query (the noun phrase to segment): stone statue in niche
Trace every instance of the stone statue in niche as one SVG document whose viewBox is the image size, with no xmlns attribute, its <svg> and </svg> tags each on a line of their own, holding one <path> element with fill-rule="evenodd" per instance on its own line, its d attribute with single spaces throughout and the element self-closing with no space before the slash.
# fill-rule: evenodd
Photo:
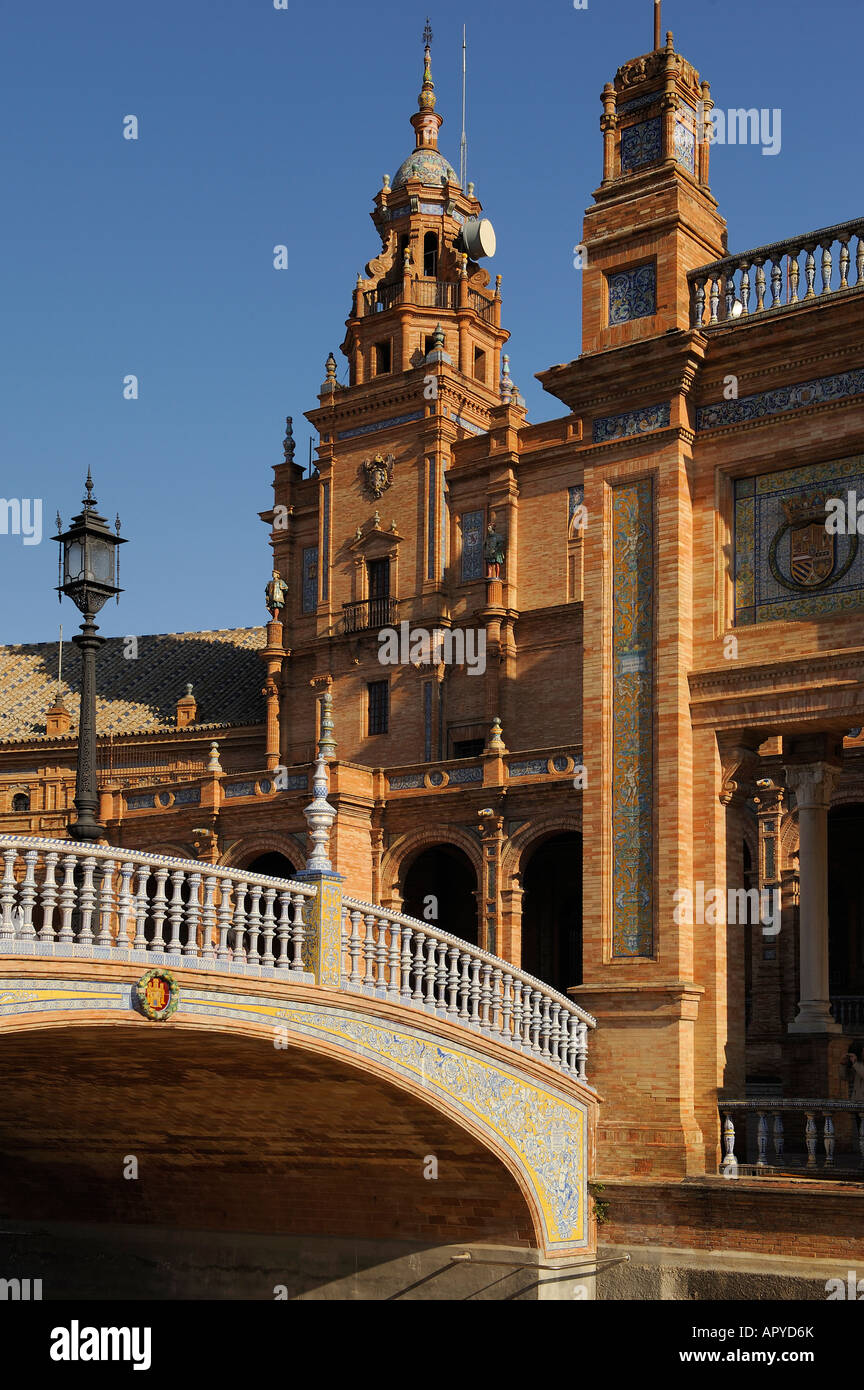
<svg viewBox="0 0 864 1390">
<path fill-rule="evenodd" d="M 492 513 L 487 529 L 484 545 L 484 556 L 486 563 L 486 577 L 498 579 L 501 573 L 501 569 L 505 562 L 506 544 L 504 535 L 495 528 L 495 514 Z"/>
<path fill-rule="evenodd" d="M 274 568 L 271 579 L 265 588 L 266 605 L 273 619 L 279 621 L 281 613 L 286 608 L 288 589 L 278 570 Z"/>
</svg>

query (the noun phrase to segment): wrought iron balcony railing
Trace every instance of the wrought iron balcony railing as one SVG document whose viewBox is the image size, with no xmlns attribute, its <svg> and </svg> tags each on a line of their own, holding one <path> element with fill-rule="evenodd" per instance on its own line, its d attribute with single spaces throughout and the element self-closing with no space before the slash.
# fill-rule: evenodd
<svg viewBox="0 0 864 1390">
<path fill-rule="evenodd" d="M 394 625 L 398 602 L 394 597 L 378 597 L 343 605 L 343 631 L 347 634 L 383 628 Z"/>
</svg>

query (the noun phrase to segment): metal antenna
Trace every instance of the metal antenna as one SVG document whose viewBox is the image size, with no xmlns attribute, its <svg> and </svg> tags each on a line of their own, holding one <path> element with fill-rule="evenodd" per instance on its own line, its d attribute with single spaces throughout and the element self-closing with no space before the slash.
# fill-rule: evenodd
<svg viewBox="0 0 864 1390">
<path fill-rule="evenodd" d="M 654 0 L 654 51 L 659 50 L 661 45 L 661 0 Z"/>
<path fill-rule="evenodd" d="M 463 192 L 466 188 L 467 168 L 466 104 L 467 78 L 467 54 L 466 27 L 463 23 L 462 68 L 462 128 L 460 152 L 460 181 Z"/>
<path fill-rule="evenodd" d="M 59 700 L 62 680 L 62 662 L 63 640 L 63 627 L 61 623 L 59 630 L 59 644 L 58 667 L 57 700 Z"/>
</svg>

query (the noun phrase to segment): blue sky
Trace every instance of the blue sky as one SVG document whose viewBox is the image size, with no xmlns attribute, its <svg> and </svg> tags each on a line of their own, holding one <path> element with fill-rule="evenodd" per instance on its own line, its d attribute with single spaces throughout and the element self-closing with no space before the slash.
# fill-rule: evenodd
<svg viewBox="0 0 864 1390">
<path fill-rule="evenodd" d="M 292 0 L 280 11 L 269 0 L 153 0 L 143 4 L 18 2 L 4 16 L 0 72 L 2 212 L 0 496 L 43 498 L 43 542 L 0 534 L 1 642 L 38 641 L 75 630 L 77 610 L 57 603 L 53 516 L 76 511 L 89 464 L 101 508 L 124 523 L 123 597 L 101 615 L 106 636 L 229 627 L 261 622 L 270 547 L 257 513 L 271 504 L 271 466 L 280 461 L 285 415 L 294 415 L 299 458 L 306 458 L 310 430 L 302 412 L 315 406 L 328 350 L 339 351 L 355 275 L 380 248 L 368 214 L 384 173 L 392 174 L 414 146 L 409 123 L 421 81 L 423 23 L 430 7 L 442 151 L 459 168 L 461 23 L 469 37 L 469 174 L 499 237 L 493 270 L 501 273 L 513 372 L 535 422 L 565 412 L 532 375 L 580 351 L 580 278 L 571 256 L 602 167 L 599 93 L 621 63 L 652 48 L 651 0 L 593 0 L 577 11 L 570 0 L 487 0 L 379 0 L 373 7 Z M 664 0 L 663 27 L 710 85 L 719 107 L 781 108 L 783 149 L 773 158 L 750 146 L 713 148 L 712 189 L 729 224 L 729 250 L 740 250 L 860 214 L 859 84 L 837 54 L 855 53 L 861 10 L 849 0 L 826 0 L 814 11 L 780 0 Z M 288 245 L 289 270 L 273 269 L 273 246 Z M 123 117 L 139 118 L 139 140 L 123 140 Z M 123 400 L 123 378 L 139 377 L 139 400 Z"/>
</svg>

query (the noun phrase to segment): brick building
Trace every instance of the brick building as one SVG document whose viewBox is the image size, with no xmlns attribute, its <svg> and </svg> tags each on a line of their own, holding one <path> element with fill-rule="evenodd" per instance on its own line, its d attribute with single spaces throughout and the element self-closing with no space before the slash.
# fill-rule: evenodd
<svg viewBox="0 0 864 1390">
<path fill-rule="evenodd" d="M 158 661 L 125 661 L 119 641 L 100 656 L 101 815 L 111 842 L 283 875 L 301 867 L 322 691 L 331 695 L 337 748 L 330 769 L 334 862 L 354 896 L 429 919 L 573 994 L 598 1020 L 593 1077 L 603 1099 L 597 1170 L 612 1177 L 679 1178 L 718 1171 L 718 1099 L 845 1098 L 842 1056 L 864 1025 L 864 891 L 854 856 L 864 828 L 864 553 L 856 530 L 828 531 L 828 499 L 864 494 L 864 355 L 860 340 L 864 221 L 847 222 L 732 256 L 709 180 L 711 92 L 668 35 L 666 45 L 623 65 L 602 91 L 602 180 L 584 220 L 582 353 L 538 376 L 566 413 L 532 426 L 508 367 L 500 285 L 483 266 L 495 240 L 478 199 L 440 152 L 429 48 L 414 126 L 415 148 L 375 196 L 372 218 L 381 247 L 355 285 L 343 345 L 350 381 L 341 386 L 332 353 L 311 422 L 320 437 L 312 476 L 294 462 L 290 421 L 267 510 L 273 566 L 288 588 L 265 628 L 140 639 Z M 0 830 L 62 835 L 74 785 L 75 667 L 58 693 L 56 647 L 45 644 L 2 652 L 6 704 L 0 727 Z M 765 920 L 724 921 L 752 888 Z M 856 1141 L 838 1119 L 840 1153 Z"/>
</svg>

